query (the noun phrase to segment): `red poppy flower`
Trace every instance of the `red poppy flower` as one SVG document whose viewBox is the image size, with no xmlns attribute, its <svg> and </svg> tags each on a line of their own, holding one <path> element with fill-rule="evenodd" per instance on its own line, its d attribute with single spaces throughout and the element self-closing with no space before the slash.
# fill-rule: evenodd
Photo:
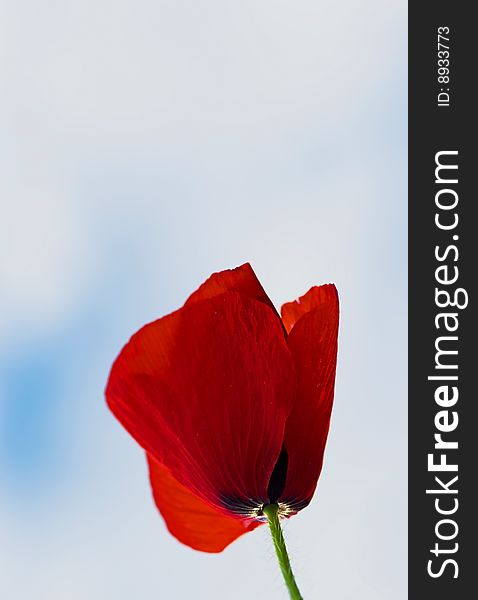
<svg viewBox="0 0 478 600">
<path fill-rule="evenodd" d="M 284 305 L 279 316 L 249 264 L 234 269 L 214 274 L 190 297 L 182 308 L 144 327 L 131 338 L 113 365 L 106 390 L 107 403 L 114 414 L 146 452 L 154 500 L 170 531 L 177 539 L 193 548 L 208 552 L 219 552 L 239 536 L 261 524 L 263 506 L 278 503 L 280 516 L 290 516 L 309 504 L 320 474 L 332 407 L 336 364 L 339 309 L 335 285 L 314 287 L 298 300 Z"/>
</svg>

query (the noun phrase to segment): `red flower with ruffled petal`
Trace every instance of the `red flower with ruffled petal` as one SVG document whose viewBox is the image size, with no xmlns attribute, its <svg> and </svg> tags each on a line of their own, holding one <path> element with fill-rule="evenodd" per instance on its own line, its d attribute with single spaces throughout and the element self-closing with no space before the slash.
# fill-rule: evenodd
<svg viewBox="0 0 478 600">
<path fill-rule="evenodd" d="M 219 552 L 242 534 L 255 528 L 263 522 L 262 509 L 269 504 L 279 505 L 279 516 L 290 516 L 310 504 L 321 469 L 332 407 L 336 365 L 339 307 L 335 285 L 314 287 L 298 300 L 283 305 L 280 317 L 248 263 L 235 269 L 214 274 L 190 297 L 182 308 L 144 327 L 132 337 L 113 364 L 106 390 L 107 403 L 114 414 L 146 452 L 154 499 L 170 531 L 177 539 L 193 548 L 208 552 Z"/>
</svg>

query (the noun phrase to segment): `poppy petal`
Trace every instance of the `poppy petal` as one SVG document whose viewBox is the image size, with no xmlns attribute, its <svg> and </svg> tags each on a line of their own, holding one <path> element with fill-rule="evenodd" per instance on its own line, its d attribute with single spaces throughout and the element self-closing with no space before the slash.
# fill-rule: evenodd
<svg viewBox="0 0 478 600">
<path fill-rule="evenodd" d="M 334 284 L 324 284 L 326 285 L 312 287 L 308 292 L 296 300 L 285 304 L 281 308 L 281 317 L 288 334 L 300 317 L 321 305 L 331 302 L 333 303 L 337 297 L 337 292 Z"/>
<path fill-rule="evenodd" d="M 188 299 L 184 305 L 188 305 L 203 299 L 211 298 L 227 291 L 231 291 L 243 294 L 250 298 L 255 299 L 271 307 L 277 315 L 276 309 L 266 293 L 249 263 L 245 263 L 237 268 L 226 270 L 212 274 Z"/>
<path fill-rule="evenodd" d="M 262 523 L 251 520 L 241 520 L 219 511 L 191 492 L 174 478 L 166 468 L 147 455 L 151 487 L 156 505 L 164 519 L 168 529 L 180 542 L 197 550 L 213 553 L 220 552 L 241 535 L 258 527 Z"/>
<path fill-rule="evenodd" d="M 313 288 L 297 302 L 284 305 L 282 315 L 290 331 L 287 342 L 295 361 L 298 385 L 296 400 L 286 424 L 284 446 L 288 456 L 288 466 L 286 482 L 281 498 L 295 508 L 302 508 L 310 502 L 320 474 L 329 426 L 333 401 L 335 379 L 339 314 L 339 305 L 338 296 L 335 286 L 328 285 Z"/>
<path fill-rule="evenodd" d="M 227 292 L 212 298 L 196 302 L 142 328 L 125 347 L 113 365 L 106 391 L 109 408 L 141 446 L 170 471 L 174 478 L 192 492 L 220 509 L 227 507 L 233 514 L 250 514 L 252 509 L 266 500 L 268 483 L 282 446 L 286 418 L 291 410 L 296 388 L 294 361 L 286 345 L 281 323 L 265 304 L 234 292 Z"/>
</svg>

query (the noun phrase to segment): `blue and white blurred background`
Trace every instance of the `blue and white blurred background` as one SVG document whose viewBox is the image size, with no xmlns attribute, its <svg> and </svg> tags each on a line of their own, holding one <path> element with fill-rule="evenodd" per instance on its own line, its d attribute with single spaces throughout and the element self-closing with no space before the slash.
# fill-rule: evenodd
<svg viewBox="0 0 478 600">
<path fill-rule="evenodd" d="M 0 101 L 0 593 L 1 600 L 118 600 L 287 598 L 266 529 L 242 537 L 221 555 L 203 555 L 180 545 L 166 531 L 150 497 L 143 454 L 107 411 L 102 394 L 112 360 L 131 333 L 147 322 L 176 309 L 209 273 L 250 260 L 276 305 L 305 292 L 312 284 L 335 281 L 341 294 L 342 316 L 336 403 L 324 470 L 313 505 L 285 526 L 297 578 L 307 600 L 401 600 L 406 597 L 406 9 L 405 1 L 167 0 L 20 0 L 0 3 L 1 88 Z"/>
</svg>

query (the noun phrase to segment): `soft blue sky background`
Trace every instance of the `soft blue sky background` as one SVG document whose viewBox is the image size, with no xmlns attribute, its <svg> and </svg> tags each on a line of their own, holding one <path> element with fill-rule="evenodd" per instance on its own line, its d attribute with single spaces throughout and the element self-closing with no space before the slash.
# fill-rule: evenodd
<svg viewBox="0 0 478 600">
<path fill-rule="evenodd" d="M 7 600 L 116 600 L 286 598 L 266 529 L 244 536 L 221 555 L 202 555 L 180 545 L 167 533 L 150 497 L 143 454 L 106 410 L 102 394 L 111 362 L 127 338 L 141 325 L 180 306 L 191 291 L 213 271 L 250 261 L 277 305 L 306 291 L 313 284 L 335 281 L 341 294 L 342 316 L 336 403 L 323 474 L 313 505 L 285 526 L 297 576 L 307 600 L 402 600 L 406 593 L 406 3 L 401 1 L 219 1 L 75 0 L 36 2 L 0 2 L 0 130 L 0 287 L 0 598 Z"/>
</svg>

